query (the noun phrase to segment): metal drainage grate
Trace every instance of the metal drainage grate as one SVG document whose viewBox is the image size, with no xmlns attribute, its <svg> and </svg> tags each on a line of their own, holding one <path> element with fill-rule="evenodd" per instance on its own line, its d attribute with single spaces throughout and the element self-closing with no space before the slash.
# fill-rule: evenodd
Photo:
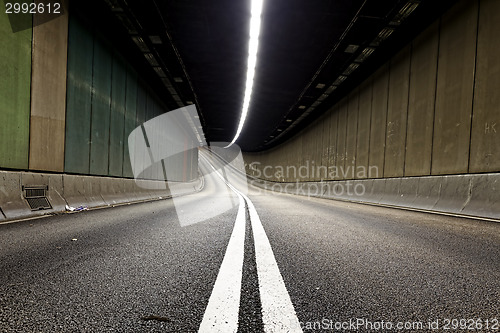
<svg viewBox="0 0 500 333">
<path fill-rule="evenodd" d="M 46 196 L 46 193 L 48 189 L 48 186 L 33 186 L 27 187 L 23 186 L 22 189 L 24 193 L 24 197 L 32 211 L 37 210 L 52 209 L 51 205 Z"/>
</svg>

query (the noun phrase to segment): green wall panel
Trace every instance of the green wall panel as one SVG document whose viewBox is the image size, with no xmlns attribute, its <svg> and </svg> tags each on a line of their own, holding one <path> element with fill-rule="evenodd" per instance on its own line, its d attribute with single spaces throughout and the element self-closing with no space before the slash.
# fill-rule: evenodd
<svg viewBox="0 0 500 333">
<path fill-rule="evenodd" d="M 0 167 L 24 169 L 28 168 L 30 104 L 31 58 L 31 44 L 32 30 L 28 29 L 13 33 L 7 14 L 2 10 L 0 14 L 0 34 L 1 38 L 0 55 L 0 106 Z M 20 15 L 19 18 L 23 20 L 32 20 L 30 15 Z M 30 25 L 30 22 L 18 22 Z"/>
<path fill-rule="evenodd" d="M 111 97 L 111 85 L 112 63 L 112 57 L 109 48 L 101 41 L 97 38 L 94 48 L 93 81 L 92 109 L 91 126 L 91 146 L 90 173 L 94 175 L 108 175 L 108 164 L 110 117 Z"/>
<path fill-rule="evenodd" d="M 125 115 L 125 101 L 127 73 L 125 62 L 116 54 L 113 60 L 112 73 L 111 102 L 110 131 L 109 144 L 109 175 L 116 176 L 122 176 L 123 170 L 123 159 Z"/>
<path fill-rule="evenodd" d="M 93 50 L 94 44 L 91 32 L 78 21 L 74 18 L 70 16 L 68 43 L 68 62 L 67 95 L 66 124 L 65 157 L 65 172 L 89 174 L 90 143 L 91 106 L 92 98 L 92 72 Z"/>
<path fill-rule="evenodd" d="M 126 82 L 126 92 L 125 113 L 124 134 L 123 157 L 123 177 L 133 177 L 130 159 L 128 144 L 128 139 L 130 134 L 136 127 L 137 92 L 137 75 L 128 67 Z"/>
<path fill-rule="evenodd" d="M 71 17 L 69 38 L 67 91 L 68 89 L 65 159 L 65 172 L 74 173 L 134 178 L 129 152 L 128 139 L 132 131 L 147 121 L 161 115 L 164 111 L 155 95 L 139 77 L 130 64 L 102 37 L 92 33 L 92 27 L 84 26 L 76 17 Z M 146 170 L 140 177 L 150 179 L 163 179 L 163 168 L 158 164 Z M 135 156 L 134 164 L 140 169 L 151 164 L 149 152 L 145 150 Z"/>
</svg>

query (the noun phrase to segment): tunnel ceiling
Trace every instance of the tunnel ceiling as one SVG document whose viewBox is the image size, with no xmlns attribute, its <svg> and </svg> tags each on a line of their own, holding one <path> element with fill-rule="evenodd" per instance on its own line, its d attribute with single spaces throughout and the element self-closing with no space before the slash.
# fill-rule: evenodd
<svg viewBox="0 0 500 333">
<path fill-rule="evenodd" d="M 253 93 L 247 120 L 238 143 L 244 151 L 256 151 L 268 149 L 286 139 L 318 117 L 359 83 L 446 10 L 455 1 L 411 0 L 327 0 L 315 1 L 293 0 L 264 0 L 258 59 Z M 250 12 L 250 1 L 220 0 L 209 1 L 203 0 L 101 0 L 107 8 L 111 24 L 121 26 L 122 38 L 129 39 L 133 52 L 141 54 L 154 78 L 153 83 L 163 85 L 163 96 L 170 108 L 196 103 L 207 141 L 232 141 L 239 121 L 245 88 Z"/>
</svg>

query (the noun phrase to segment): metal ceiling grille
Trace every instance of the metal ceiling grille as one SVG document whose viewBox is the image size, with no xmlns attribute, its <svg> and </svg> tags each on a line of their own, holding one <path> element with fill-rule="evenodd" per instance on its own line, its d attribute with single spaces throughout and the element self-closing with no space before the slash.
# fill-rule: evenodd
<svg viewBox="0 0 500 333">
<path fill-rule="evenodd" d="M 39 210 L 51 209 L 52 207 L 46 195 L 47 189 L 48 191 L 48 186 L 36 186 L 24 187 L 24 185 L 22 189 L 24 198 L 32 211 Z"/>
</svg>

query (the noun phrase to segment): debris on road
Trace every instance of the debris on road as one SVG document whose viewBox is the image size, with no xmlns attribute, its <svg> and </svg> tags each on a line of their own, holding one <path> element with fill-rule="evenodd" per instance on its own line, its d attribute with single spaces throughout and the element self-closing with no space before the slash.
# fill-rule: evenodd
<svg viewBox="0 0 500 333">
<path fill-rule="evenodd" d="M 68 205 L 65 206 L 66 210 L 66 211 L 73 212 L 83 211 L 88 210 L 88 206 L 86 206 L 82 205 L 76 208 Z"/>
</svg>

